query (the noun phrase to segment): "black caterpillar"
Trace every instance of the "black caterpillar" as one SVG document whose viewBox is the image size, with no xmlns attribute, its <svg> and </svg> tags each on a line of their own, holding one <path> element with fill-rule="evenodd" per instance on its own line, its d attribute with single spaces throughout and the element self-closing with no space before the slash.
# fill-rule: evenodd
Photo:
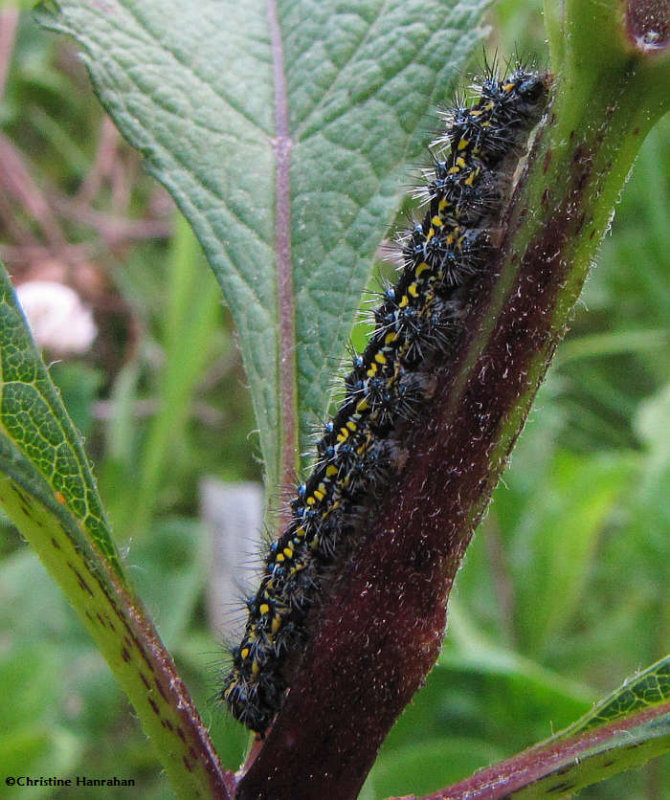
<svg viewBox="0 0 670 800">
<path fill-rule="evenodd" d="M 248 618 L 242 641 L 232 652 L 232 668 L 225 678 L 221 695 L 234 717 L 262 736 L 279 709 L 289 681 L 287 662 L 296 660 L 307 637 L 307 614 L 321 599 L 322 585 L 333 561 L 349 552 L 364 515 L 401 467 L 401 445 L 433 394 L 431 375 L 451 357 L 460 330 L 469 287 L 493 259 L 492 231 L 499 222 L 509 193 L 512 175 L 548 100 L 549 75 L 518 68 L 504 80 L 491 73 L 475 88 L 470 103 L 456 108 L 446 115 L 446 130 L 437 141 L 433 166 L 426 174 L 427 186 L 421 191 L 428 209 L 422 221 L 398 240 L 404 262 L 398 282 L 384 292 L 382 303 L 374 312 L 376 326 L 362 355 L 354 356 L 352 370 L 345 379 L 345 398 L 317 444 L 316 465 L 292 502 L 290 524 L 269 549 L 260 586 L 248 603 Z"/>
</svg>

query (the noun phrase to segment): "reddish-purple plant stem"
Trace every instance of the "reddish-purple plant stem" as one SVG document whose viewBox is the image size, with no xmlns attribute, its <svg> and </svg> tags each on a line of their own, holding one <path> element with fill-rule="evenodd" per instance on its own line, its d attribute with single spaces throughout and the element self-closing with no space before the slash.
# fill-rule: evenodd
<svg viewBox="0 0 670 800">
<path fill-rule="evenodd" d="M 670 2 L 666 0 L 636 0 L 636 2 L 630 2 L 626 7 L 626 19 L 629 36 L 634 40 L 639 38 L 645 39 L 652 30 L 655 34 L 653 42 L 653 47 L 660 48 L 667 47 L 670 40 Z"/>
<path fill-rule="evenodd" d="M 277 277 L 279 332 L 279 393 L 282 424 L 282 439 L 280 455 L 280 484 L 284 486 L 295 484 L 297 441 L 296 388 L 295 367 L 295 311 L 292 272 L 291 233 L 290 163 L 293 143 L 289 130 L 289 113 L 282 38 L 277 12 L 276 0 L 268 0 L 267 13 L 271 39 L 275 108 L 275 128 L 276 136 L 273 143 L 275 155 L 275 244 Z"/>
<path fill-rule="evenodd" d="M 438 389 L 434 406 L 410 442 L 406 469 L 391 490 L 332 592 L 283 707 L 259 755 L 238 788 L 238 799 L 320 800 L 324 797 L 355 798 L 391 725 L 422 683 L 437 658 L 444 634 L 447 598 L 466 548 L 504 466 L 563 328 L 555 319 L 570 261 L 564 255 L 585 219 L 574 219 L 589 183 L 591 160 L 582 153 L 574 163 L 573 187 L 553 213 L 551 224 L 538 231 L 523 255 L 508 252 L 504 241 L 465 327 L 459 360 L 437 374 Z M 497 312 L 495 285 L 505 261 L 516 271 L 501 310 Z M 511 206 L 507 242 L 527 211 Z M 516 428 L 510 432 L 504 426 L 512 419 Z M 487 335 L 487 320 L 496 319 Z"/>
<path fill-rule="evenodd" d="M 642 711 L 628 717 L 602 726 L 573 738 L 536 746 L 507 760 L 478 772 L 470 778 L 441 791 L 418 798 L 412 795 L 406 796 L 402 800 L 502 800 L 509 797 L 511 792 L 530 786 L 541 779 L 554 774 L 560 776 L 562 770 L 573 766 L 586 757 L 591 751 L 621 733 L 627 733 L 644 724 L 668 715 L 670 711 L 670 703 L 665 703 L 648 710 Z M 546 786 L 548 791 L 555 792 L 557 797 L 570 790 L 582 788 L 584 784 L 574 785 L 567 778 L 553 787 Z M 630 747 L 636 747 L 640 744 L 634 740 Z M 400 798 L 389 798 L 389 800 L 401 800 Z"/>
</svg>

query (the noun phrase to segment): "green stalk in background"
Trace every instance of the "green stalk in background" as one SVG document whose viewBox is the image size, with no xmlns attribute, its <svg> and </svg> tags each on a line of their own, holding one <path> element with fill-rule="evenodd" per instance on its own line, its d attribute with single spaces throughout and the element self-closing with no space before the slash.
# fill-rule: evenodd
<svg viewBox="0 0 670 800">
<path fill-rule="evenodd" d="M 215 281 L 203 274 L 204 264 L 200 245 L 191 228 L 181 215 L 177 215 L 169 262 L 168 304 L 161 327 L 164 346 L 164 361 L 160 373 L 160 383 L 156 398 L 156 412 L 151 419 L 146 437 L 142 443 L 136 471 L 128 482 L 127 502 L 118 527 L 128 534 L 142 535 L 151 520 L 167 464 L 175 455 L 174 444 L 183 440 L 183 430 L 187 424 L 194 394 L 206 364 L 211 357 L 221 302 L 220 290 Z"/>
</svg>

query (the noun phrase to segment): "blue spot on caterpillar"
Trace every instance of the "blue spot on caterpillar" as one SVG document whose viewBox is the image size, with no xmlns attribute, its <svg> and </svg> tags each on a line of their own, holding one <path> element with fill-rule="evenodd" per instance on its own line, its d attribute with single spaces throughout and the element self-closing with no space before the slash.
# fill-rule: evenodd
<svg viewBox="0 0 670 800">
<path fill-rule="evenodd" d="M 308 613 L 321 601 L 321 589 L 334 562 L 348 554 L 363 517 L 371 511 L 391 478 L 402 469 L 401 441 L 426 412 L 432 392 L 431 374 L 451 359 L 468 302 L 467 292 L 493 256 L 492 229 L 499 223 L 510 188 L 513 173 L 548 100 L 549 76 L 518 68 L 504 79 L 491 73 L 475 89 L 471 102 L 447 113 L 445 131 L 435 143 L 436 155 L 421 194 L 427 207 L 423 220 L 399 239 L 403 264 L 398 282 L 384 291 L 381 304 L 374 312 L 375 328 L 363 353 L 353 358 L 352 368 L 344 382 L 345 396 L 332 421 L 327 424 L 316 446 L 317 459 L 309 478 L 296 492 L 287 529 L 269 548 L 258 592 L 248 601 L 248 618 L 242 640 L 232 651 L 232 664 L 220 694 L 235 718 L 262 736 L 277 713 L 290 680 L 290 662 L 295 663 L 308 636 Z"/>
</svg>

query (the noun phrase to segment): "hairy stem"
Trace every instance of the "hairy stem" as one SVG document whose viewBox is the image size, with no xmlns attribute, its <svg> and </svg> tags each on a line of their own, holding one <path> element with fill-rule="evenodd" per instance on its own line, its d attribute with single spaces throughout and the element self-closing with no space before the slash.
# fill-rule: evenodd
<svg viewBox="0 0 670 800">
<path fill-rule="evenodd" d="M 550 12 L 553 35 L 567 38 L 553 48 L 559 72 L 555 102 L 506 215 L 500 249 L 467 320 L 457 361 L 437 373 L 437 402 L 408 447 L 407 465 L 335 585 L 321 612 L 316 630 L 282 710 L 260 754 L 239 786 L 239 798 L 355 798 L 386 734 L 434 664 L 441 645 L 446 619 L 446 601 L 467 545 L 487 505 L 566 325 L 598 246 L 609 225 L 615 202 L 646 133 L 667 107 L 668 64 L 660 59 L 656 36 L 652 56 L 639 29 L 633 42 L 626 35 L 628 19 L 614 1 L 603 3 L 568 3 L 562 18 L 557 3 Z M 601 65 L 594 58 L 588 27 L 596 38 L 609 44 Z"/>
</svg>

